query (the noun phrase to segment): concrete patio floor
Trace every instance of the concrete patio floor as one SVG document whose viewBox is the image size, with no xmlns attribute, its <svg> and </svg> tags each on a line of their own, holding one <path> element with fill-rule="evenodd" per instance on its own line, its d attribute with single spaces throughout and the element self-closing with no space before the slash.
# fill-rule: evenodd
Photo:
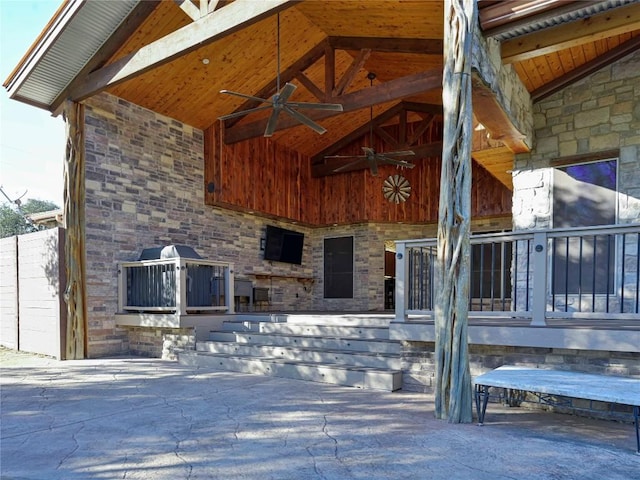
<svg viewBox="0 0 640 480">
<path fill-rule="evenodd" d="M 63 362 L 1 349 L 0 353 L 1 381 L 0 477 L 4 480 L 138 479 L 293 479 L 488 479 L 640 479 L 640 455 L 636 455 L 634 425 L 489 405 L 485 426 L 473 424 L 457 425 L 433 419 L 433 395 L 403 392 L 387 393 L 268 377 L 197 369 L 155 359 L 123 358 Z"/>
</svg>

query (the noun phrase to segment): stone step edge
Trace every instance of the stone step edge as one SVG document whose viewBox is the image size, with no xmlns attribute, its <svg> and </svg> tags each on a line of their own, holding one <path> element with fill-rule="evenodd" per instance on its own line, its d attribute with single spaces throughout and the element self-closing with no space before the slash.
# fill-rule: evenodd
<svg viewBox="0 0 640 480">
<path fill-rule="evenodd" d="M 217 334 L 221 333 L 226 334 L 262 336 L 291 337 L 292 338 L 317 339 L 340 340 L 372 342 L 400 344 L 401 340 L 373 338 L 367 338 L 343 336 L 329 336 L 307 335 L 293 334 L 272 332 L 242 331 L 233 331 L 211 330 L 209 334 Z"/>
<path fill-rule="evenodd" d="M 307 347 L 295 345 L 278 345 L 254 343 L 233 342 L 223 341 L 208 340 L 206 341 L 199 341 L 198 344 L 209 344 L 207 343 L 252 348 L 280 348 L 295 351 L 305 351 L 322 353 L 335 354 L 358 355 L 364 355 L 374 357 L 388 358 L 395 359 L 400 357 L 400 354 L 392 353 L 376 352 L 352 350 L 332 349 L 313 347 Z M 195 351 L 202 352 L 201 350 L 197 350 Z M 207 352 L 211 354 L 215 352 Z"/>
<path fill-rule="evenodd" d="M 237 325 L 242 326 L 246 324 L 251 324 L 251 326 L 258 326 L 262 324 L 268 325 L 270 329 L 272 325 L 276 328 L 284 327 L 285 328 L 294 328 L 299 329 L 308 328 L 329 329 L 336 328 L 338 329 L 372 331 L 378 330 L 383 331 L 387 331 L 390 329 L 385 326 L 371 326 L 349 325 L 337 325 L 315 324 L 296 324 L 281 322 L 282 323 L 258 321 L 224 321 L 219 330 L 211 330 L 212 332 L 217 331 L 223 331 L 227 332 L 232 331 L 236 331 L 231 328 Z M 258 330 L 244 330 L 238 329 L 237 331 L 244 332 L 250 332 L 254 331 L 259 332 Z"/>
<path fill-rule="evenodd" d="M 264 375 L 301 381 L 308 381 L 350 387 L 388 392 L 392 392 L 402 388 L 402 372 L 398 370 L 388 370 L 361 368 L 350 368 L 332 367 L 325 364 L 314 365 L 307 363 L 296 363 L 277 361 L 267 361 L 254 357 L 241 357 L 225 355 L 215 355 L 196 352 L 192 350 L 185 350 L 184 353 L 178 351 L 178 364 L 212 369 L 218 371 L 236 372 L 255 375 Z M 288 370 L 292 368 L 293 376 Z"/>
<path fill-rule="evenodd" d="M 175 349 L 176 354 L 199 355 L 216 358 L 225 358 L 243 360 L 250 360 L 289 365 L 298 365 L 310 367 L 319 367 L 342 370 L 347 370 L 357 372 L 366 372 L 396 374 L 402 373 L 402 370 L 394 369 L 385 369 L 374 367 L 357 366 L 345 364 L 318 362 L 305 362 L 286 359 L 279 357 L 270 357 L 250 355 L 234 354 L 223 354 L 193 350 Z"/>
</svg>

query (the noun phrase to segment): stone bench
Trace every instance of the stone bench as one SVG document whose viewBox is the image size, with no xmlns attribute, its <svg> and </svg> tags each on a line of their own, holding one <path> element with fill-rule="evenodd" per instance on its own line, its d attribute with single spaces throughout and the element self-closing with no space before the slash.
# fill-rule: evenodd
<svg viewBox="0 0 640 480">
<path fill-rule="evenodd" d="M 633 411 L 637 445 L 637 453 L 640 454 L 640 435 L 639 428 L 640 404 L 640 380 L 634 378 L 542 369 L 513 366 L 503 366 L 474 378 L 475 390 L 475 401 L 479 424 L 483 424 L 489 396 L 489 388 L 494 387 L 534 393 L 543 401 L 550 404 L 554 404 L 547 396 L 556 396 L 606 402 L 633 406 Z"/>
</svg>

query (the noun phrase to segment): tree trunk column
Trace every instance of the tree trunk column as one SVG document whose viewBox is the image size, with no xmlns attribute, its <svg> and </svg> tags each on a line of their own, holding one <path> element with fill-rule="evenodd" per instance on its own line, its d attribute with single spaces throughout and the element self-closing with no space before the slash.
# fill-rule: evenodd
<svg viewBox="0 0 640 480">
<path fill-rule="evenodd" d="M 473 32 L 477 23 L 476 0 L 445 0 L 443 96 L 444 122 L 442 167 L 440 187 L 436 281 L 438 292 L 435 305 L 436 363 L 435 417 L 458 423 L 472 421 L 472 391 L 469 364 L 467 331 L 469 295 L 471 190 L 472 99 L 471 92 L 471 65 Z"/>
<path fill-rule="evenodd" d="M 86 319 L 87 315 L 86 298 L 85 219 L 84 112 L 84 105 L 68 101 L 65 103 L 63 115 L 66 128 L 66 143 L 64 177 L 64 221 L 66 233 L 65 246 L 65 260 L 67 280 L 67 285 L 64 296 L 67 306 L 66 351 L 66 359 L 84 359 L 86 354 Z"/>
</svg>

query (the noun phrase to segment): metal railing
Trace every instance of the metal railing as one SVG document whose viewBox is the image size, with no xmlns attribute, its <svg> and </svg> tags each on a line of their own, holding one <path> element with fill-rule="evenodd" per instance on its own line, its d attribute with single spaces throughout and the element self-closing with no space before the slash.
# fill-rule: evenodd
<svg viewBox="0 0 640 480">
<path fill-rule="evenodd" d="M 640 320 L 639 310 L 640 300 L 640 225 L 615 225 L 609 226 L 475 235 L 471 235 L 469 317 L 512 317 L 531 319 L 531 325 L 545 325 L 548 318 L 579 318 Z M 396 321 L 405 321 L 413 316 L 424 317 L 432 316 L 438 288 L 436 284 L 437 239 L 396 241 Z"/>
<path fill-rule="evenodd" d="M 167 259 L 126 262 L 118 264 L 118 312 L 173 312 L 183 315 L 197 312 L 220 311 L 233 313 L 234 309 L 233 295 L 234 287 L 233 264 L 222 262 L 177 257 Z"/>
</svg>

